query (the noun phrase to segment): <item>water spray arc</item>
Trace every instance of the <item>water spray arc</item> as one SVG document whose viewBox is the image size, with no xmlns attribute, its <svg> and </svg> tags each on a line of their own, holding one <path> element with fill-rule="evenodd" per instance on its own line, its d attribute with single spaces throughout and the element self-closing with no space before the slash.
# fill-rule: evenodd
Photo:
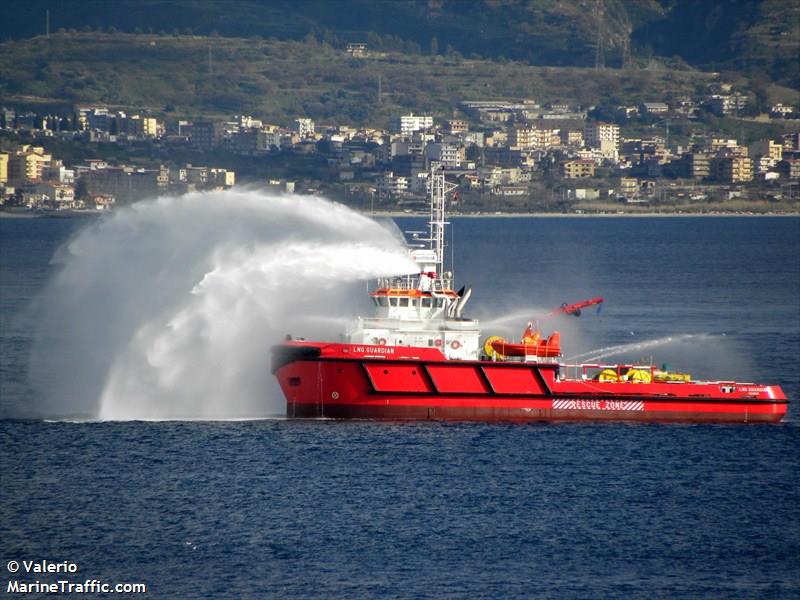
<svg viewBox="0 0 800 600">
<path fill-rule="evenodd" d="M 83 230 L 59 251 L 60 270 L 40 301 L 41 325 L 32 358 L 31 380 L 41 391 L 38 414 L 119 420 L 134 419 L 218 419 L 268 416 L 282 413 L 282 403 L 268 367 L 268 348 L 290 331 L 309 334 L 331 330 L 358 306 L 358 291 L 349 289 L 354 282 L 414 269 L 393 231 L 344 207 L 315 197 L 267 195 L 256 191 L 236 190 L 161 198 L 129 206 Z"/>
<path fill-rule="evenodd" d="M 668 336 L 660 338 L 625 344 L 614 345 L 592 350 L 587 352 L 568 357 L 566 361 L 571 362 L 577 361 L 592 362 L 611 357 L 622 355 L 628 353 L 657 347 L 676 342 L 685 342 L 691 340 L 709 339 L 709 334 L 680 334 L 682 335 Z"/>
</svg>

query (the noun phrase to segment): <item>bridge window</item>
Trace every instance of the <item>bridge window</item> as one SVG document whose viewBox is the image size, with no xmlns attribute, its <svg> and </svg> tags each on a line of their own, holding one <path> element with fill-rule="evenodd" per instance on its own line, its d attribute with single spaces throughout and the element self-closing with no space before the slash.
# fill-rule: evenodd
<svg viewBox="0 0 800 600">
<path fill-rule="evenodd" d="M 399 306 L 404 307 L 408 307 L 409 305 L 409 299 L 407 298 L 399 298 Z"/>
<path fill-rule="evenodd" d="M 424 308 L 430 308 L 431 306 L 431 298 L 427 297 L 423 297 L 422 299 L 421 297 L 421 306 Z"/>
</svg>

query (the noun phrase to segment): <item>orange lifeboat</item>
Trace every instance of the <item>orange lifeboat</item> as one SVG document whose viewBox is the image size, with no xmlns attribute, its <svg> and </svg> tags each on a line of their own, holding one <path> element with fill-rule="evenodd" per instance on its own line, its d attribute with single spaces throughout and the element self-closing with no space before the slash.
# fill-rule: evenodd
<svg viewBox="0 0 800 600">
<path fill-rule="evenodd" d="M 547 358 L 558 357 L 561 353 L 559 332 L 555 332 L 545 339 L 541 339 L 541 334 L 529 324 L 524 333 L 520 343 L 511 343 L 500 337 L 490 338 L 486 343 L 499 358 L 509 357 L 534 357 Z"/>
</svg>

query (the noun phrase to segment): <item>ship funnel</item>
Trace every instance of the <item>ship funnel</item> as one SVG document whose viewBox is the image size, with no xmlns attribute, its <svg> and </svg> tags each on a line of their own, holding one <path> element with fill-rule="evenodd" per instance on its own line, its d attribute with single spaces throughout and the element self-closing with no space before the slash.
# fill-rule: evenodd
<svg viewBox="0 0 800 600">
<path fill-rule="evenodd" d="M 466 304 L 470 298 L 472 293 L 472 288 L 467 288 L 463 295 L 457 302 L 455 310 L 455 314 L 456 318 L 461 318 L 463 309 Z"/>
</svg>

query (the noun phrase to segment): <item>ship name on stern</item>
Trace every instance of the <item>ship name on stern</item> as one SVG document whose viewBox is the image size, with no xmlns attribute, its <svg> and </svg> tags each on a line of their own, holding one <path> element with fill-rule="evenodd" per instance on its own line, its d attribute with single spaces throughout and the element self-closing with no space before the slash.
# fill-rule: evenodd
<svg viewBox="0 0 800 600">
<path fill-rule="evenodd" d="M 382 346 L 352 346 L 353 353 L 360 353 L 383 354 L 387 355 L 395 353 L 395 349 L 390 347 Z"/>
</svg>

